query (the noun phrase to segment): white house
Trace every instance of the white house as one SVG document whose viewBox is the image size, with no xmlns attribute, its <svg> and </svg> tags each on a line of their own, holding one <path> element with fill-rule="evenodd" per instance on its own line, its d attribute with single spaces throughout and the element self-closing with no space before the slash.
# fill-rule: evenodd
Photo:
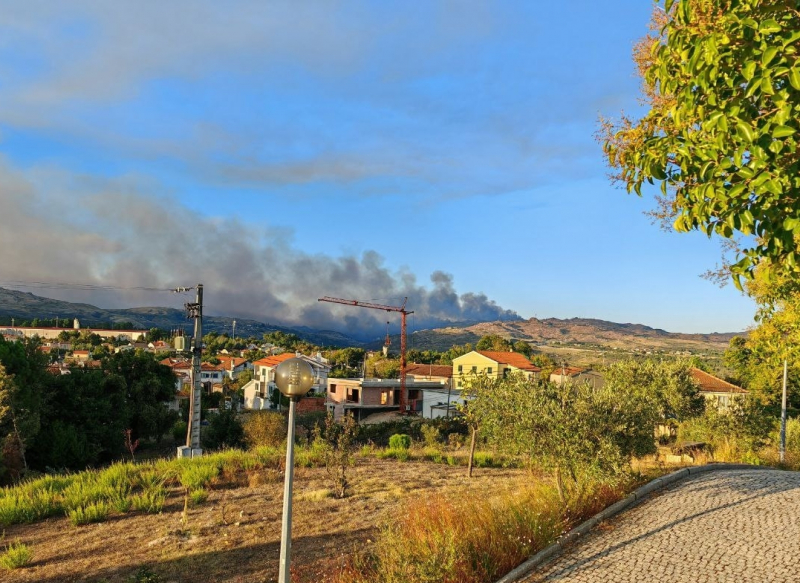
<svg viewBox="0 0 800 583">
<path fill-rule="evenodd" d="M 298 353 L 285 353 L 279 355 L 266 357 L 254 362 L 253 367 L 254 378 L 243 387 L 244 395 L 244 401 L 243 408 L 257 410 L 271 408 L 270 398 L 273 392 L 278 390 L 275 382 L 275 370 L 279 364 L 291 358 L 301 358 L 310 364 L 314 373 L 314 381 L 310 392 L 324 394 L 327 388 L 328 373 L 330 368 L 326 360 L 319 353 L 312 358 Z"/>
</svg>

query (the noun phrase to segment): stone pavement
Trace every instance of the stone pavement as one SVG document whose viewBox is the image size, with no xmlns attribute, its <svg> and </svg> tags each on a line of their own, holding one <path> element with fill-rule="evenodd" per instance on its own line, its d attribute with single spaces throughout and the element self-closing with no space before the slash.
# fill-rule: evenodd
<svg viewBox="0 0 800 583">
<path fill-rule="evenodd" d="M 527 583 L 560 582 L 587 583 L 645 583 L 649 582 L 734 583 L 800 582 L 800 472 L 733 470 L 712 472 L 688 478 L 597 527 L 565 551 L 520 581 Z"/>
</svg>

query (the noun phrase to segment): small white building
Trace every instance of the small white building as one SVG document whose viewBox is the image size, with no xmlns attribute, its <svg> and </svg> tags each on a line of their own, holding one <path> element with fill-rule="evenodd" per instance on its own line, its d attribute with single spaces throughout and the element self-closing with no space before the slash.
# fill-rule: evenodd
<svg viewBox="0 0 800 583">
<path fill-rule="evenodd" d="M 314 373 L 314 381 L 310 392 L 325 394 L 327 388 L 328 374 L 330 367 L 325 359 L 319 353 L 312 358 L 298 353 L 285 353 L 279 355 L 266 357 L 254 362 L 253 367 L 254 378 L 243 387 L 244 395 L 244 401 L 243 408 L 255 410 L 267 409 L 272 407 L 271 399 L 273 392 L 278 390 L 275 382 L 275 370 L 279 364 L 291 358 L 301 358 L 310 364 Z"/>
</svg>

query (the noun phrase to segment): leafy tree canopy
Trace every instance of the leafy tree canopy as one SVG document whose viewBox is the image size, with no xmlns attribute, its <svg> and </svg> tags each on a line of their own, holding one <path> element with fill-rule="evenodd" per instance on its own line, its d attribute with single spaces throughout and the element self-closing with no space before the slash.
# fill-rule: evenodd
<svg viewBox="0 0 800 583">
<path fill-rule="evenodd" d="M 623 117 L 619 123 L 604 121 L 600 134 L 608 161 L 620 182 L 640 196 L 645 182 L 661 186 L 657 216 L 679 232 L 697 230 L 724 237 L 736 252 L 735 263 L 726 263 L 722 271 L 731 274 L 738 288 L 742 277 L 751 278 L 755 267 L 763 262 L 771 273 L 797 273 L 800 269 L 800 162 L 797 152 L 800 121 L 800 11 L 793 0 L 665 0 L 663 8 L 655 6 L 652 33 L 640 42 L 633 55 L 642 79 L 643 99 L 650 110 L 639 120 Z"/>
</svg>

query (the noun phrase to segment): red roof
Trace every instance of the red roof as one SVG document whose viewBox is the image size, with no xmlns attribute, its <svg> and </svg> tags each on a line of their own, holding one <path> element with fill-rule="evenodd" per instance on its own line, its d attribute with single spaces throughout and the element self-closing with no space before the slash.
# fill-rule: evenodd
<svg viewBox="0 0 800 583">
<path fill-rule="evenodd" d="M 278 364 L 296 356 L 294 353 L 285 353 L 279 355 L 266 357 L 258 360 L 253 363 L 255 366 L 276 367 Z"/>
<path fill-rule="evenodd" d="M 696 368 L 692 368 L 691 372 L 695 380 L 699 385 L 701 392 L 732 393 L 741 394 L 745 394 L 749 391 Z"/>
<path fill-rule="evenodd" d="M 496 362 L 509 365 L 520 370 L 531 372 L 540 372 L 542 369 L 534 365 L 522 354 L 514 352 L 488 351 L 475 351 L 480 354 Z"/>
<path fill-rule="evenodd" d="M 247 360 L 243 358 L 236 357 L 230 356 L 220 356 L 222 355 L 216 357 L 220 360 L 220 364 L 227 370 L 238 367 L 247 362 Z"/>
<path fill-rule="evenodd" d="M 453 370 L 452 366 L 442 365 L 414 364 L 407 365 L 406 373 L 409 374 L 419 376 L 427 376 L 452 378 L 453 374 Z"/>
</svg>

